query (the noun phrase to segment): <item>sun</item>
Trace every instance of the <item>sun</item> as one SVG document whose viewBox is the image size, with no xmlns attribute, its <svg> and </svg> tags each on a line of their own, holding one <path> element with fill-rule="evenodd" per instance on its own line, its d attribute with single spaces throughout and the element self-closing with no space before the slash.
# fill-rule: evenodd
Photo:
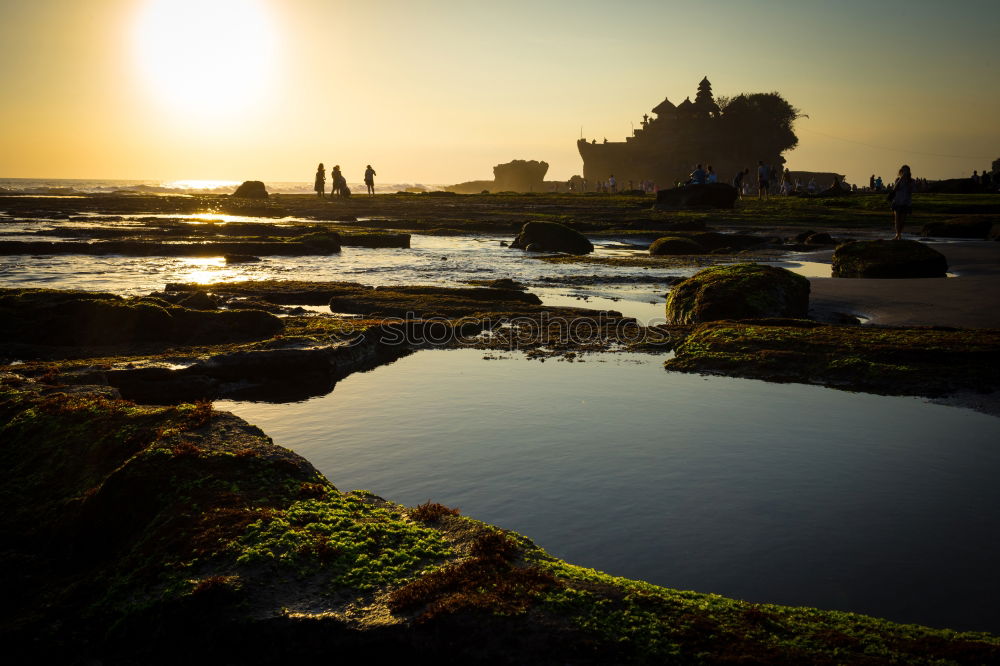
<svg viewBox="0 0 1000 666">
<path fill-rule="evenodd" d="M 272 19 L 263 0 L 146 0 L 136 16 L 134 35 L 136 62 L 142 82 L 160 102 L 187 113 L 202 115 L 232 114 L 262 96 L 267 90 L 275 69 L 276 42 Z"/>
</svg>

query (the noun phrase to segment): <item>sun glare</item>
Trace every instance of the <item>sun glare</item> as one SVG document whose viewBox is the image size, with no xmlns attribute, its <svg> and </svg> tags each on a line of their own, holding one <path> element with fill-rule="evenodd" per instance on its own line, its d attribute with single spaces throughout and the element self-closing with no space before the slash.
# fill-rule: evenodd
<svg viewBox="0 0 1000 666">
<path fill-rule="evenodd" d="M 155 94 L 158 101 L 183 112 L 205 116 L 229 114 L 264 94 L 274 70 L 275 35 L 264 0 L 147 0 L 138 13 L 134 34 L 137 63 L 143 83 Z"/>
</svg>

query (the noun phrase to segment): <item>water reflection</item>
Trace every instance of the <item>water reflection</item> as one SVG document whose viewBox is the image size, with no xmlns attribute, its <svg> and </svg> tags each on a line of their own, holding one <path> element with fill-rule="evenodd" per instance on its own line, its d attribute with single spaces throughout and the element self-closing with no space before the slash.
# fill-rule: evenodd
<svg viewBox="0 0 1000 666">
<path fill-rule="evenodd" d="M 524 533 L 554 554 L 579 564 L 672 587 L 718 593 L 749 600 L 842 609 L 939 626 L 1000 630 L 1000 612 L 994 602 L 1000 588 L 994 565 L 1000 553 L 1000 520 L 993 508 L 1000 504 L 1000 420 L 970 411 L 927 404 L 918 399 L 862 395 L 814 387 L 665 373 L 656 358 L 637 356 L 586 356 L 583 363 L 483 360 L 480 350 L 424 351 L 377 370 L 348 377 L 329 395 L 290 405 L 217 402 L 263 428 L 277 442 L 301 452 L 342 489 L 363 488 L 411 505 L 431 499 L 461 508 L 465 514 Z"/>
</svg>

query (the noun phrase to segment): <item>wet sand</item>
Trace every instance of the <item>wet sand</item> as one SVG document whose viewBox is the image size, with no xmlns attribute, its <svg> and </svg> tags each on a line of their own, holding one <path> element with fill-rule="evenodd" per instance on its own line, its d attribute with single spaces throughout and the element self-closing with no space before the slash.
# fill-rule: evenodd
<svg viewBox="0 0 1000 666">
<path fill-rule="evenodd" d="M 944 254 L 954 278 L 914 279 L 810 278 L 812 290 L 810 300 L 813 315 L 819 317 L 837 312 L 863 316 L 873 324 L 900 326 L 944 326 L 960 328 L 1000 328 L 1000 243 L 984 241 L 960 241 L 945 243 L 928 243 Z M 801 257 L 812 261 L 829 261 L 833 251 L 824 251 Z"/>
</svg>

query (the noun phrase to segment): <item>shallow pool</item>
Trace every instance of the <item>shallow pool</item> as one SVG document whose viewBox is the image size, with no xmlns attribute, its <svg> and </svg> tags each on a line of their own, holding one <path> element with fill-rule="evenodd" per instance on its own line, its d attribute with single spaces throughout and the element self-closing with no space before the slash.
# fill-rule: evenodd
<svg viewBox="0 0 1000 666">
<path fill-rule="evenodd" d="M 275 441 L 304 455 L 342 490 L 364 488 L 410 506 L 430 499 L 460 508 L 464 514 L 525 534 L 553 554 L 575 563 L 671 587 L 717 593 L 747 600 L 848 610 L 936 626 L 1000 631 L 998 558 L 1000 554 L 1000 419 L 909 398 L 871 396 L 808 386 L 667 373 L 658 357 L 631 355 L 585 355 L 585 362 L 526 361 L 519 355 L 484 362 L 481 350 L 423 351 L 373 371 L 346 377 L 330 395 L 292 404 L 215 403 L 262 427 Z"/>
</svg>

